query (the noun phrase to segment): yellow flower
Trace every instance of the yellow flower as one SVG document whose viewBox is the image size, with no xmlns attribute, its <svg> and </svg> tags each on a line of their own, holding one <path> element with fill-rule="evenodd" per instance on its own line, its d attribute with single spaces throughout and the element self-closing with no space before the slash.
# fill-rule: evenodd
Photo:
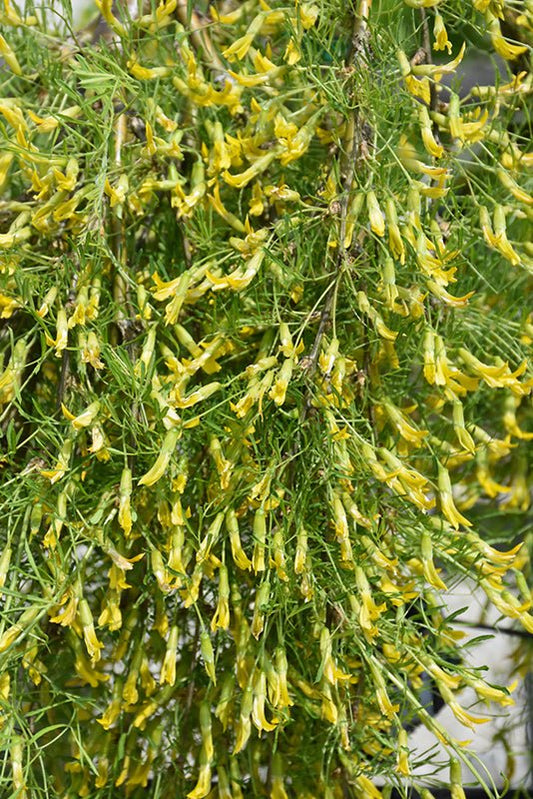
<svg viewBox="0 0 533 799">
<path fill-rule="evenodd" d="M 111 728 L 120 715 L 122 704 L 120 695 L 122 686 L 120 680 L 116 680 L 113 691 L 113 698 L 109 705 L 108 705 L 101 718 L 96 719 L 99 724 L 106 730 Z"/>
<path fill-rule="evenodd" d="M 437 181 L 437 182 L 431 185 L 427 185 L 420 181 L 413 181 L 414 185 L 420 192 L 424 196 L 434 199 L 444 198 L 450 189 L 443 184 L 447 177 L 447 174 L 443 174 Z M 433 169 L 440 169 L 438 166 Z M 428 172 L 428 169 L 423 170 Z"/>
<path fill-rule="evenodd" d="M 161 478 L 165 472 L 168 466 L 177 443 L 181 435 L 181 431 L 175 428 L 168 431 L 162 443 L 160 453 L 151 469 L 140 478 L 139 483 L 141 485 L 151 486 Z"/>
<path fill-rule="evenodd" d="M 506 399 L 504 405 L 503 423 L 508 433 L 517 438 L 526 441 L 533 440 L 533 432 L 528 433 L 524 431 L 519 427 L 516 416 L 516 410 L 521 400 L 511 394 Z"/>
<path fill-rule="evenodd" d="M 62 626 L 71 626 L 74 622 L 76 617 L 79 599 L 79 598 L 71 588 L 66 591 L 59 604 L 60 605 L 59 612 L 55 615 L 50 617 L 50 622 L 59 624 Z M 64 602 L 68 602 L 65 607 Z"/>
<path fill-rule="evenodd" d="M 245 748 L 251 733 L 251 723 L 250 716 L 252 711 L 253 701 L 253 691 L 252 678 L 250 678 L 246 687 L 243 692 L 239 717 L 236 726 L 236 740 L 233 755 L 237 754 Z"/>
<path fill-rule="evenodd" d="M 291 378 L 294 364 L 293 358 L 287 358 L 283 363 L 279 371 L 276 376 L 274 385 L 269 393 L 269 397 L 273 400 L 276 405 L 280 406 L 284 404 L 286 396 L 286 392 Z"/>
<path fill-rule="evenodd" d="M 284 53 L 283 58 L 289 66 L 292 66 L 298 62 L 302 57 L 301 52 L 293 37 L 291 37 Z"/>
<path fill-rule="evenodd" d="M 222 563 L 219 568 L 219 598 L 216 610 L 211 623 L 211 629 L 214 633 L 218 628 L 223 629 L 228 629 L 230 621 L 229 602 L 229 585 L 227 567 Z"/>
<path fill-rule="evenodd" d="M 224 50 L 222 54 L 228 61 L 232 62 L 236 60 L 242 60 L 246 55 L 252 44 L 255 37 L 261 29 L 265 20 L 265 12 L 260 12 L 252 21 L 248 27 L 246 34 L 236 40 L 228 47 Z"/>
<path fill-rule="evenodd" d="M 88 452 L 95 454 L 98 460 L 102 461 L 106 461 L 110 459 L 110 455 L 107 447 L 108 441 L 100 425 L 93 425 L 91 432 L 91 445 L 88 449 Z"/>
<path fill-rule="evenodd" d="M 68 324 L 65 308 L 60 308 L 57 313 L 56 326 L 56 338 L 52 339 L 48 334 L 45 334 L 46 343 L 50 346 L 55 347 L 55 352 L 57 356 L 67 347 L 68 339 Z"/>
<path fill-rule="evenodd" d="M 282 150 L 282 147 L 278 145 L 261 157 L 257 158 L 251 166 L 243 172 L 233 175 L 226 170 L 222 175 L 225 182 L 234 187 L 240 189 L 247 185 L 253 179 L 266 170 L 270 165 L 278 156 Z"/>
<path fill-rule="evenodd" d="M 125 174 L 120 177 L 115 186 L 112 187 L 107 177 L 104 186 L 105 193 L 110 197 L 110 204 L 111 208 L 122 205 L 125 201 L 129 186 L 127 175 Z"/>
<path fill-rule="evenodd" d="M 419 114 L 421 133 L 423 143 L 426 150 L 429 154 L 437 158 L 443 157 L 444 149 L 436 140 L 433 133 L 433 128 L 426 105 L 421 105 L 420 107 Z"/>
<path fill-rule="evenodd" d="M 427 436 L 428 430 L 418 430 L 409 423 L 404 415 L 392 402 L 385 400 L 382 405 L 385 412 L 402 437 L 410 443 L 419 447 L 423 440 Z"/>
<path fill-rule="evenodd" d="M 98 618 L 98 624 L 101 626 L 108 626 L 111 631 L 120 629 L 122 625 L 122 615 L 120 609 L 120 592 L 109 589 L 104 596 L 102 610 Z"/>
<path fill-rule="evenodd" d="M 252 75 L 234 72 L 229 69 L 229 74 L 240 85 L 248 87 L 253 87 L 268 83 L 281 72 L 282 67 L 278 67 L 261 53 L 256 51 L 254 55 L 253 60 L 257 73 Z"/>
<path fill-rule="evenodd" d="M 224 50 L 222 54 L 228 61 L 232 62 L 236 60 L 242 60 L 248 52 L 254 40 L 254 33 L 248 33 L 233 42 L 229 47 Z"/>
<path fill-rule="evenodd" d="M 361 774 L 356 777 L 355 782 L 360 792 L 361 797 L 364 799 L 383 799 L 383 795 L 370 779 L 364 775 Z M 409 0 L 410 4 L 414 0 Z"/>
<path fill-rule="evenodd" d="M 427 581 L 434 587 L 441 590 L 447 590 L 447 587 L 439 576 L 434 564 L 433 559 L 432 542 L 430 534 L 427 530 L 423 530 L 421 537 L 421 550 L 424 575 Z"/>
<path fill-rule="evenodd" d="M 345 510 L 338 494 L 334 492 L 332 502 L 332 506 L 336 538 L 340 545 L 341 553 L 341 563 L 348 568 L 353 568 L 354 561 L 351 543 L 350 539 L 348 523 Z"/>
<path fill-rule="evenodd" d="M 139 80 L 148 80 L 168 77 L 172 71 L 170 67 L 159 67 L 147 68 L 140 65 L 137 60 L 135 55 L 128 60 L 127 65 L 129 71 L 131 75 Z"/>
<path fill-rule="evenodd" d="M 75 417 L 72 413 L 71 414 L 62 402 L 61 406 L 63 414 L 71 423 L 75 430 L 79 430 L 85 427 L 90 426 L 98 414 L 100 407 L 100 401 L 95 401 L 88 406 L 82 413 Z"/>
<path fill-rule="evenodd" d="M 101 649 L 103 649 L 103 645 L 96 637 L 92 615 L 88 604 L 86 600 L 82 599 L 79 603 L 78 608 L 78 613 L 82 626 L 84 641 L 93 666 L 96 662 L 100 660 L 101 654 Z"/>
<path fill-rule="evenodd" d="M 246 555 L 244 551 L 240 540 L 238 522 L 234 510 L 229 509 L 226 514 L 226 525 L 230 539 L 230 543 L 233 559 L 238 568 L 245 570 L 249 570 L 252 568 L 252 564 Z"/>
<path fill-rule="evenodd" d="M 90 331 L 86 338 L 82 333 L 80 336 L 81 359 L 83 363 L 88 363 L 95 369 L 100 369 L 104 368 L 104 364 L 100 359 L 100 346 L 95 331 Z"/>
<path fill-rule="evenodd" d="M 278 699 L 276 703 L 273 703 L 279 709 L 295 705 L 288 692 L 287 678 L 288 666 L 285 650 L 281 647 L 277 647 L 275 654 L 275 665 L 277 676 Z"/>
<path fill-rule="evenodd" d="M 182 397 L 179 391 L 173 391 L 173 399 L 177 408 L 183 409 L 191 407 L 200 402 L 206 399 L 221 388 L 221 383 L 214 381 L 203 386 L 185 397 Z"/>
<path fill-rule="evenodd" d="M 161 552 L 155 547 L 150 551 L 151 570 L 157 581 L 159 587 L 162 592 L 166 593 L 170 591 L 172 587 L 171 582 L 171 578 L 165 567 L 164 561 Z"/>
<path fill-rule="evenodd" d="M 320 688 L 322 703 L 321 709 L 322 717 L 333 725 L 337 725 L 339 713 L 337 706 L 333 700 L 329 683 L 323 681 Z"/>
<path fill-rule="evenodd" d="M 216 685 L 216 678 L 214 654 L 211 639 L 208 631 L 204 630 L 201 634 L 200 639 L 200 649 L 206 672 L 213 684 Z"/>
<path fill-rule="evenodd" d="M 209 451 L 215 463 L 220 480 L 220 485 L 223 490 L 228 489 L 233 468 L 233 463 L 224 457 L 219 439 L 215 437 L 210 440 Z"/>
<path fill-rule="evenodd" d="M 92 687 L 98 687 L 98 683 L 107 681 L 110 679 L 110 675 L 99 671 L 93 668 L 93 664 L 89 661 L 81 651 L 77 651 L 76 654 L 74 666 L 76 672 L 82 681 L 89 684 Z"/>
<path fill-rule="evenodd" d="M 267 720 L 265 714 L 266 686 L 266 676 L 263 671 L 259 671 L 256 675 L 253 688 L 253 699 L 251 717 L 254 726 L 260 731 L 270 732 L 276 728 L 277 724 L 275 719 L 273 724 Z"/>
<path fill-rule="evenodd" d="M 172 133 L 177 130 L 178 124 L 174 119 L 170 119 L 163 111 L 160 106 L 155 104 L 151 98 L 148 98 L 147 103 L 149 109 L 153 111 L 156 120 L 161 127 L 168 133 Z M 170 3 L 175 3 L 177 0 L 170 0 Z"/>
<path fill-rule="evenodd" d="M 285 183 L 281 183 L 278 185 L 269 185 L 264 187 L 264 194 L 272 201 L 277 201 L 281 203 L 290 202 L 298 202 L 300 199 L 300 194 L 296 191 L 289 188 Z"/>
<path fill-rule="evenodd" d="M 265 554 L 266 532 L 266 525 L 265 512 L 263 507 L 259 507 L 256 511 L 254 516 L 253 529 L 254 549 L 252 559 L 252 566 L 255 573 L 265 570 Z"/>
<path fill-rule="evenodd" d="M 458 400 L 454 400 L 453 405 L 453 424 L 455 433 L 459 442 L 464 449 L 472 454 L 475 454 L 476 450 L 475 444 L 470 433 L 466 430 L 464 421 L 463 404 Z"/>
<path fill-rule="evenodd" d="M 500 180 L 504 187 L 508 189 L 515 198 L 528 206 L 533 205 L 533 197 L 521 188 L 517 184 L 506 171 L 502 169 L 498 169 L 497 173 Z"/>
<path fill-rule="evenodd" d="M 307 531 L 301 523 L 298 528 L 296 546 L 296 550 L 294 562 L 294 568 L 295 574 L 301 574 L 304 570 L 307 557 Z"/>
<path fill-rule="evenodd" d="M 36 619 L 39 614 L 41 609 L 37 607 L 33 607 L 24 611 L 19 618 L 18 622 L 6 629 L 0 637 L 0 653 L 1 653 L 8 649 L 12 644 Z"/>
<path fill-rule="evenodd" d="M 119 491 L 119 502 L 118 521 L 120 526 L 123 530 L 126 538 L 129 536 L 132 528 L 132 520 L 130 499 L 132 491 L 132 477 L 131 470 L 126 466 L 122 472 Z"/>
<path fill-rule="evenodd" d="M 293 123 L 287 123 L 279 113 L 275 121 L 275 134 L 282 146 L 284 151 L 280 155 L 280 163 L 284 166 L 299 158 L 306 152 L 315 133 L 318 120 L 324 111 L 321 109 L 314 113 L 299 130 Z"/>
<path fill-rule="evenodd" d="M 304 30 L 307 30 L 314 25 L 318 16 L 319 10 L 318 6 L 310 0 L 303 0 L 299 4 L 299 15 L 302 26 Z"/>
<path fill-rule="evenodd" d="M 520 263 L 520 257 L 515 251 L 507 239 L 505 213 L 501 206 L 497 206 L 494 213 L 494 218 L 495 228 L 493 232 L 489 213 L 485 206 L 480 206 L 480 222 L 483 235 L 487 243 L 492 247 L 499 250 L 505 258 L 510 261 L 512 265 L 516 265 Z"/>
<path fill-rule="evenodd" d="M 488 703 L 495 702 L 502 706 L 509 706 L 515 704 L 514 700 L 510 695 L 509 691 L 512 691 L 516 687 L 516 683 L 510 686 L 508 690 L 501 688 L 497 688 L 489 685 L 479 678 L 475 678 L 465 675 L 464 679 L 465 683 L 474 689 L 479 697 Z"/>
<path fill-rule="evenodd" d="M 380 208 L 374 191 L 369 191 L 366 195 L 367 211 L 368 209 L 371 230 L 379 236 L 383 238 L 385 231 L 385 220 L 382 212 Z"/>
<path fill-rule="evenodd" d="M 385 324 L 381 316 L 374 306 L 370 304 L 370 301 L 368 297 L 362 290 L 357 293 L 357 300 L 360 311 L 370 317 L 379 335 L 384 339 L 388 341 L 393 341 L 397 338 L 398 333 L 389 329 Z"/>
<path fill-rule="evenodd" d="M 112 30 L 114 30 L 119 36 L 123 37 L 127 35 L 126 29 L 112 13 L 112 0 L 95 0 L 97 6 L 104 19 Z"/>
<path fill-rule="evenodd" d="M 264 210 L 263 196 L 263 192 L 260 183 L 256 182 L 252 189 L 252 193 L 249 204 L 249 212 L 251 216 L 261 216 Z"/>
<path fill-rule="evenodd" d="M 454 697 L 454 695 L 447 685 L 441 682 L 438 686 L 440 694 L 459 722 L 473 730 L 475 724 L 481 724 L 486 723 L 490 720 L 487 718 L 479 718 L 474 716 L 463 709 L 457 702 Z"/>
<path fill-rule="evenodd" d="M 400 706 L 392 704 L 387 692 L 380 664 L 372 655 L 368 661 L 375 689 L 375 696 L 381 712 L 388 718 L 394 718 Z"/>
<path fill-rule="evenodd" d="M 438 468 L 438 483 L 441 508 L 444 515 L 453 527 L 457 530 L 461 524 L 467 527 L 472 526 L 471 522 L 459 513 L 454 504 L 450 477 L 447 469 L 439 463 Z"/>
<path fill-rule="evenodd" d="M 0 54 L 13 73 L 19 76 L 23 74 L 19 63 L 13 51 L 3 36 L 0 33 Z"/>
<path fill-rule="evenodd" d="M 161 685 L 167 683 L 172 686 L 174 685 L 176 676 L 176 664 L 178 640 L 178 635 L 179 633 L 177 625 L 173 625 L 170 630 L 169 636 L 163 663 L 161 670 L 159 681 Z"/>
<path fill-rule="evenodd" d="M 500 24 L 496 16 L 487 10 L 486 15 L 489 31 L 494 48 L 499 55 L 506 60 L 514 60 L 528 49 L 526 45 L 520 45 L 512 44 L 505 39 L 501 32 Z"/>
<path fill-rule="evenodd" d="M 397 748 L 398 746 L 397 755 L 397 764 L 396 768 L 397 772 L 403 776 L 408 777 L 410 774 L 409 759 L 408 761 L 409 751 L 407 733 L 405 729 L 401 728 L 398 734 Z"/>
<path fill-rule="evenodd" d="M 398 223 L 395 201 L 391 198 L 387 198 L 385 205 L 385 215 L 387 223 L 389 235 L 389 246 L 393 256 L 396 259 L 403 265 L 405 262 L 405 248 Z"/>
<path fill-rule="evenodd" d="M 211 785 L 212 775 L 210 763 L 205 761 L 205 756 L 202 758 L 203 752 L 200 753 L 200 766 L 197 784 L 194 789 L 187 794 L 188 799 L 202 799 L 207 796 L 210 791 Z"/>
<path fill-rule="evenodd" d="M 265 612 L 270 595 L 270 584 L 267 578 L 259 587 L 256 593 L 252 623 L 251 628 L 251 632 L 257 640 L 264 630 Z"/>
<path fill-rule="evenodd" d="M 76 187 L 77 177 L 79 170 L 79 165 L 76 159 L 72 158 L 68 160 L 64 175 L 57 167 L 53 171 L 54 176 L 58 190 L 71 191 Z"/>
<path fill-rule="evenodd" d="M 62 478 L 69 469 L 71 456 L 73 447 L 73 439 L 67 438 L 62 446 L 59 454 L 58 461 L 54 469 L 50 470 L 42 470 L 41 474 L 49 479 L 52 485 L 53 484 Z"/>
<path fill-rule="evenodd" d="M 371 632 L 375 629 L 373 623 L 386 610 L 386 602 L 380 605 L 376 605 L 372 597 L 369 583 L 364 572 L 360 566 L 356 566 L 355 569 L 356 582 L 361 600 L 359 616 L 359 621 L 364 631 Z"/>
<path fill-rule="evenodd" d="M 11 7 L 10 0 L 4 0 L 2 13 L 0 17 L 2 24 L 7 24 L 13 26 L 32 26 L 37 25 L 37 17 L 33 16 L 28 16 L 23 19 L 15 10 L 15 9 Z"/>
<path fill-rule="evenodd" d="M 463 43 L 459 52 L 456 58 L 446 64 L 417 64 L 411 66 L 411 71 L 413 75 L 428 77 L 432 77 L 437 81 L 439 81 L 442 75 L 453 74 L 463 58 L 466 48 L 466 43 Z"/>
<path fill-rule="evenodd" d="M 143 558 L 145 553 L 141 553 L 131 558 L 127 558 L 119 553 L 117 550 L 112 547 L 107 547 L 106 552 L 111 558 L 115 566 L 122 571 L 128 571 L 133 569 L 133 564 L 139 561 Z"/>
<path fill-rule="evenodd" d="M 13 297 L 10 297 L 0 292 L 0 318 L 5 319 L 10 318 L 15 310 L 21 306 L 21 300 Z"/>
<path fill-rule="evenodd" d="M 520 396 L 528 394 L 530 389 L 528 382 L 520 383 L 516 378 L 522 375 L 527 367 L 527 361 L 524 360 L 520 366 L 512 373 L 507 363 L 497 359 L 497 363 L 493 365 L 489 365 L 482 362 L 471 353 L 464 348 L 459 348 L 459 354 L 464 363 L 468 365 L 473 372 L 481 377 L 491 388 L 509 388 L 515 395 Z"/>
<path fill-rule="evenodd" d="M 447 32 L 442 17 L 439 12 L 436 11 L 434 25 L 434 33 L 435 41 L 433 45 L 434 50 L 442 50 L 447 49 L 449 55 L 452 50 L 452 45 L 448 38 Z"/>
<path fill-rule="evenodd" d="M 351 675 L 343 672 L 337 665 L 332 654 L 332 645 L 330 632 L 326 626 L 323 626 L 321 631 L 320 640 L 321 663 L 320 670 L 327 681 L 332 685 L 337 685 L 338 680 L 344 681 L 351 679 Z"/>
</svg>

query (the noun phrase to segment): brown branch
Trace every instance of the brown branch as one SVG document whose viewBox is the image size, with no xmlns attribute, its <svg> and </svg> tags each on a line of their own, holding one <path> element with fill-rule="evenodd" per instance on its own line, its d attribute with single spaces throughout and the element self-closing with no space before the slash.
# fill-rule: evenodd
<svg viewBox="0 0 533 799">
<path fill-rule="evenodd" d="M 357 108 L 347 122 L 347 128 L 344 138 L 344 147 L 341 157 L 340 171 L 342 184 L 342 197 L 340 203 L 340 218 L 338 248 L 335 266 L 335 277 L 326 295 L 320 318 L 319 327 L 310 353 L 306 362 L 309 376 L 313 376 L 317 366 L 321 341 L 331 317 L 333 301 L 338 289 L 346 258 L 346 249 L 344 243 L 346 235 L 347 213 L 353 187 L 361 140 L 362 121 Z M 365 50 L 368 37 L 368 18 L 372 0 L 360 0 L 359 7 L 354 14 L 352 33 L 349 51 L 346 60 L 345 70 L 353 70 L 358 60 Z"/>
<path fill-rule="evenodd" d="M 432 56 L 432 49 L 427 14 L 425 8 L 421 8 L 420 12 L 422 23 L 422 31 L 423 51 L 424 49 L 426 63 L 430 64 L 433 63 Z M 430 107 L 431 111 L 435 111 L 437 109 L 438 101 L 436 86 L 433 80 L 430 84 Z"/>
</svg>

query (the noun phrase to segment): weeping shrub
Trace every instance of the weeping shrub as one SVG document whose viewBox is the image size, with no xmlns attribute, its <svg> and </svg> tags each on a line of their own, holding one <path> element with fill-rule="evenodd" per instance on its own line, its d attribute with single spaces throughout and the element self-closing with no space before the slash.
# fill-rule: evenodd
<svg viewBox="0 0 533 799">
<path fill-rule="evenodd" d="M 0 670 L 3 797 L 166 797 L 377 798 L 420 786 L 419 768 L 430 772 L 422 795 L 444 783 L 461 799 L 461 761 L 469 764 L 475 782 L 495 791 L 464 743 L 454 740 L 426 706 L 430 685 L 467 729 L 513 701 L 508 687 L 492 685 L 470 664 L 459 621 L 447 611 L 446 590 L 468 577 L 500 613 L 533 633 L 524 531 L 529 501 L 528 442 L 533 438 L 530 406 L 533 321 L 525 300 L 533 265 L 529 172 L 532 4 L 489 0 L 288 0 L 198 3 L 173 0 L 144 5 L 136 12 L 98 0 L 99 18 L 75 31 L 68 3 L 59 16 L 4 0 L 1 23 L 0 176 L 1 453 Z M 495 78 L 465 91 L 460 82 L 469 58 L 481 50 Z M 422 723 L 449 755 L 410 754 L 410 730 Z M 472 688 L 482 706 L 465 707 L 463 689 Z"/>
</svg>

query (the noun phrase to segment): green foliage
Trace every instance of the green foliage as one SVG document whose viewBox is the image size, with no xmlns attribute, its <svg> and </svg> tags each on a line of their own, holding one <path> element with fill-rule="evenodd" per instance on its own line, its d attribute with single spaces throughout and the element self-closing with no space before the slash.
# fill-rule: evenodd
<svg viewBox="0 0 533 799">
<path fill-rule="evenodd" d="M 423 701 L 430 680 L 465 727 L 483 720 L 460 705 L 462 688 L 473 688 L 480 702 L 511 703 L 508 689 L 489 685 L 471 665 L 454 618 L 446 613 L 445 589 L 468 576 L 500 611 L 533 633 L 524 536 L 530 489 L 527 467 L 532 319 L 524 300 L 532 275 L 531 221 L 528 41 L 533 23 L 531 3 L 390 0 L 215 3 L 210 7 L 171 0 L 133 16 L 100 0 L 101 17 L 80 31 L 72 31 L 70 7 L 58 33 L 46 12 L 6 5 L 0 16 L 3 71 L 0 80 L 0 302 L 1 544 L 0 671 L 2 790 L 11 797 L 272 797 L 379 797 L 394 785 L 406 794 L 418 781 L 413 768 L 423 764 L 437 786 L 443 765 L 432 752 L 414 763 L 409 755 L 408 730 L 420 722 L 447 748 L 453 797 L 462 798 L 459 761 L 468 762 L 476 781 L 491 790 L 473 757 L 430 714 Z M 478 49 L 495 54 L 500 72 L 489 85 L 461 90 L 460 71 Z"/>
</svg>

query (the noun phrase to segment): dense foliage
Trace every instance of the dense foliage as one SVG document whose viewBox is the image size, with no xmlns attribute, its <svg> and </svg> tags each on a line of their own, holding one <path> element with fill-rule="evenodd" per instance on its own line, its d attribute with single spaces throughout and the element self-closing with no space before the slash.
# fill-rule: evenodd
<svg viewBox="0 0 533 799">
<path fill-rule="evenodd" d="M 47 797 L 371 797 L 416 784 L 407 731 L 421 722 L 448 748 L 453 799 L 461 799 L 460 762 L 469 756 L 424 707 L 430 681 L 466 728 L 481 722 L 483 710 L 462 707 L 460 689 L 470 686 L 481 702 L 512 703 L 508 689 L 488 684 L 461 650 L 461 633 L 446 611 L 446 588 L 466 576 L 475 581 L 498 611 L 533 632 L 521 534 L 529 504 L 528 462 L 533 322 L 525 301 L 533 266 L 529 97 L 533 88 L 527 48 L 533 25 L 533 3 L 498 0 L 288 0 L 199 3 L 171 0 L 132 13 L 98 0 L 101 17 L 75 33 L 67 6 L 59 17 L 5 0 L 0 16 L 0 296 L 1 516 L 0 697 L 2 708 L 2 796 Z M 458 76 L 474 50 L 494 66 L 494 78 L 464 91 Z"/>
</svg>

